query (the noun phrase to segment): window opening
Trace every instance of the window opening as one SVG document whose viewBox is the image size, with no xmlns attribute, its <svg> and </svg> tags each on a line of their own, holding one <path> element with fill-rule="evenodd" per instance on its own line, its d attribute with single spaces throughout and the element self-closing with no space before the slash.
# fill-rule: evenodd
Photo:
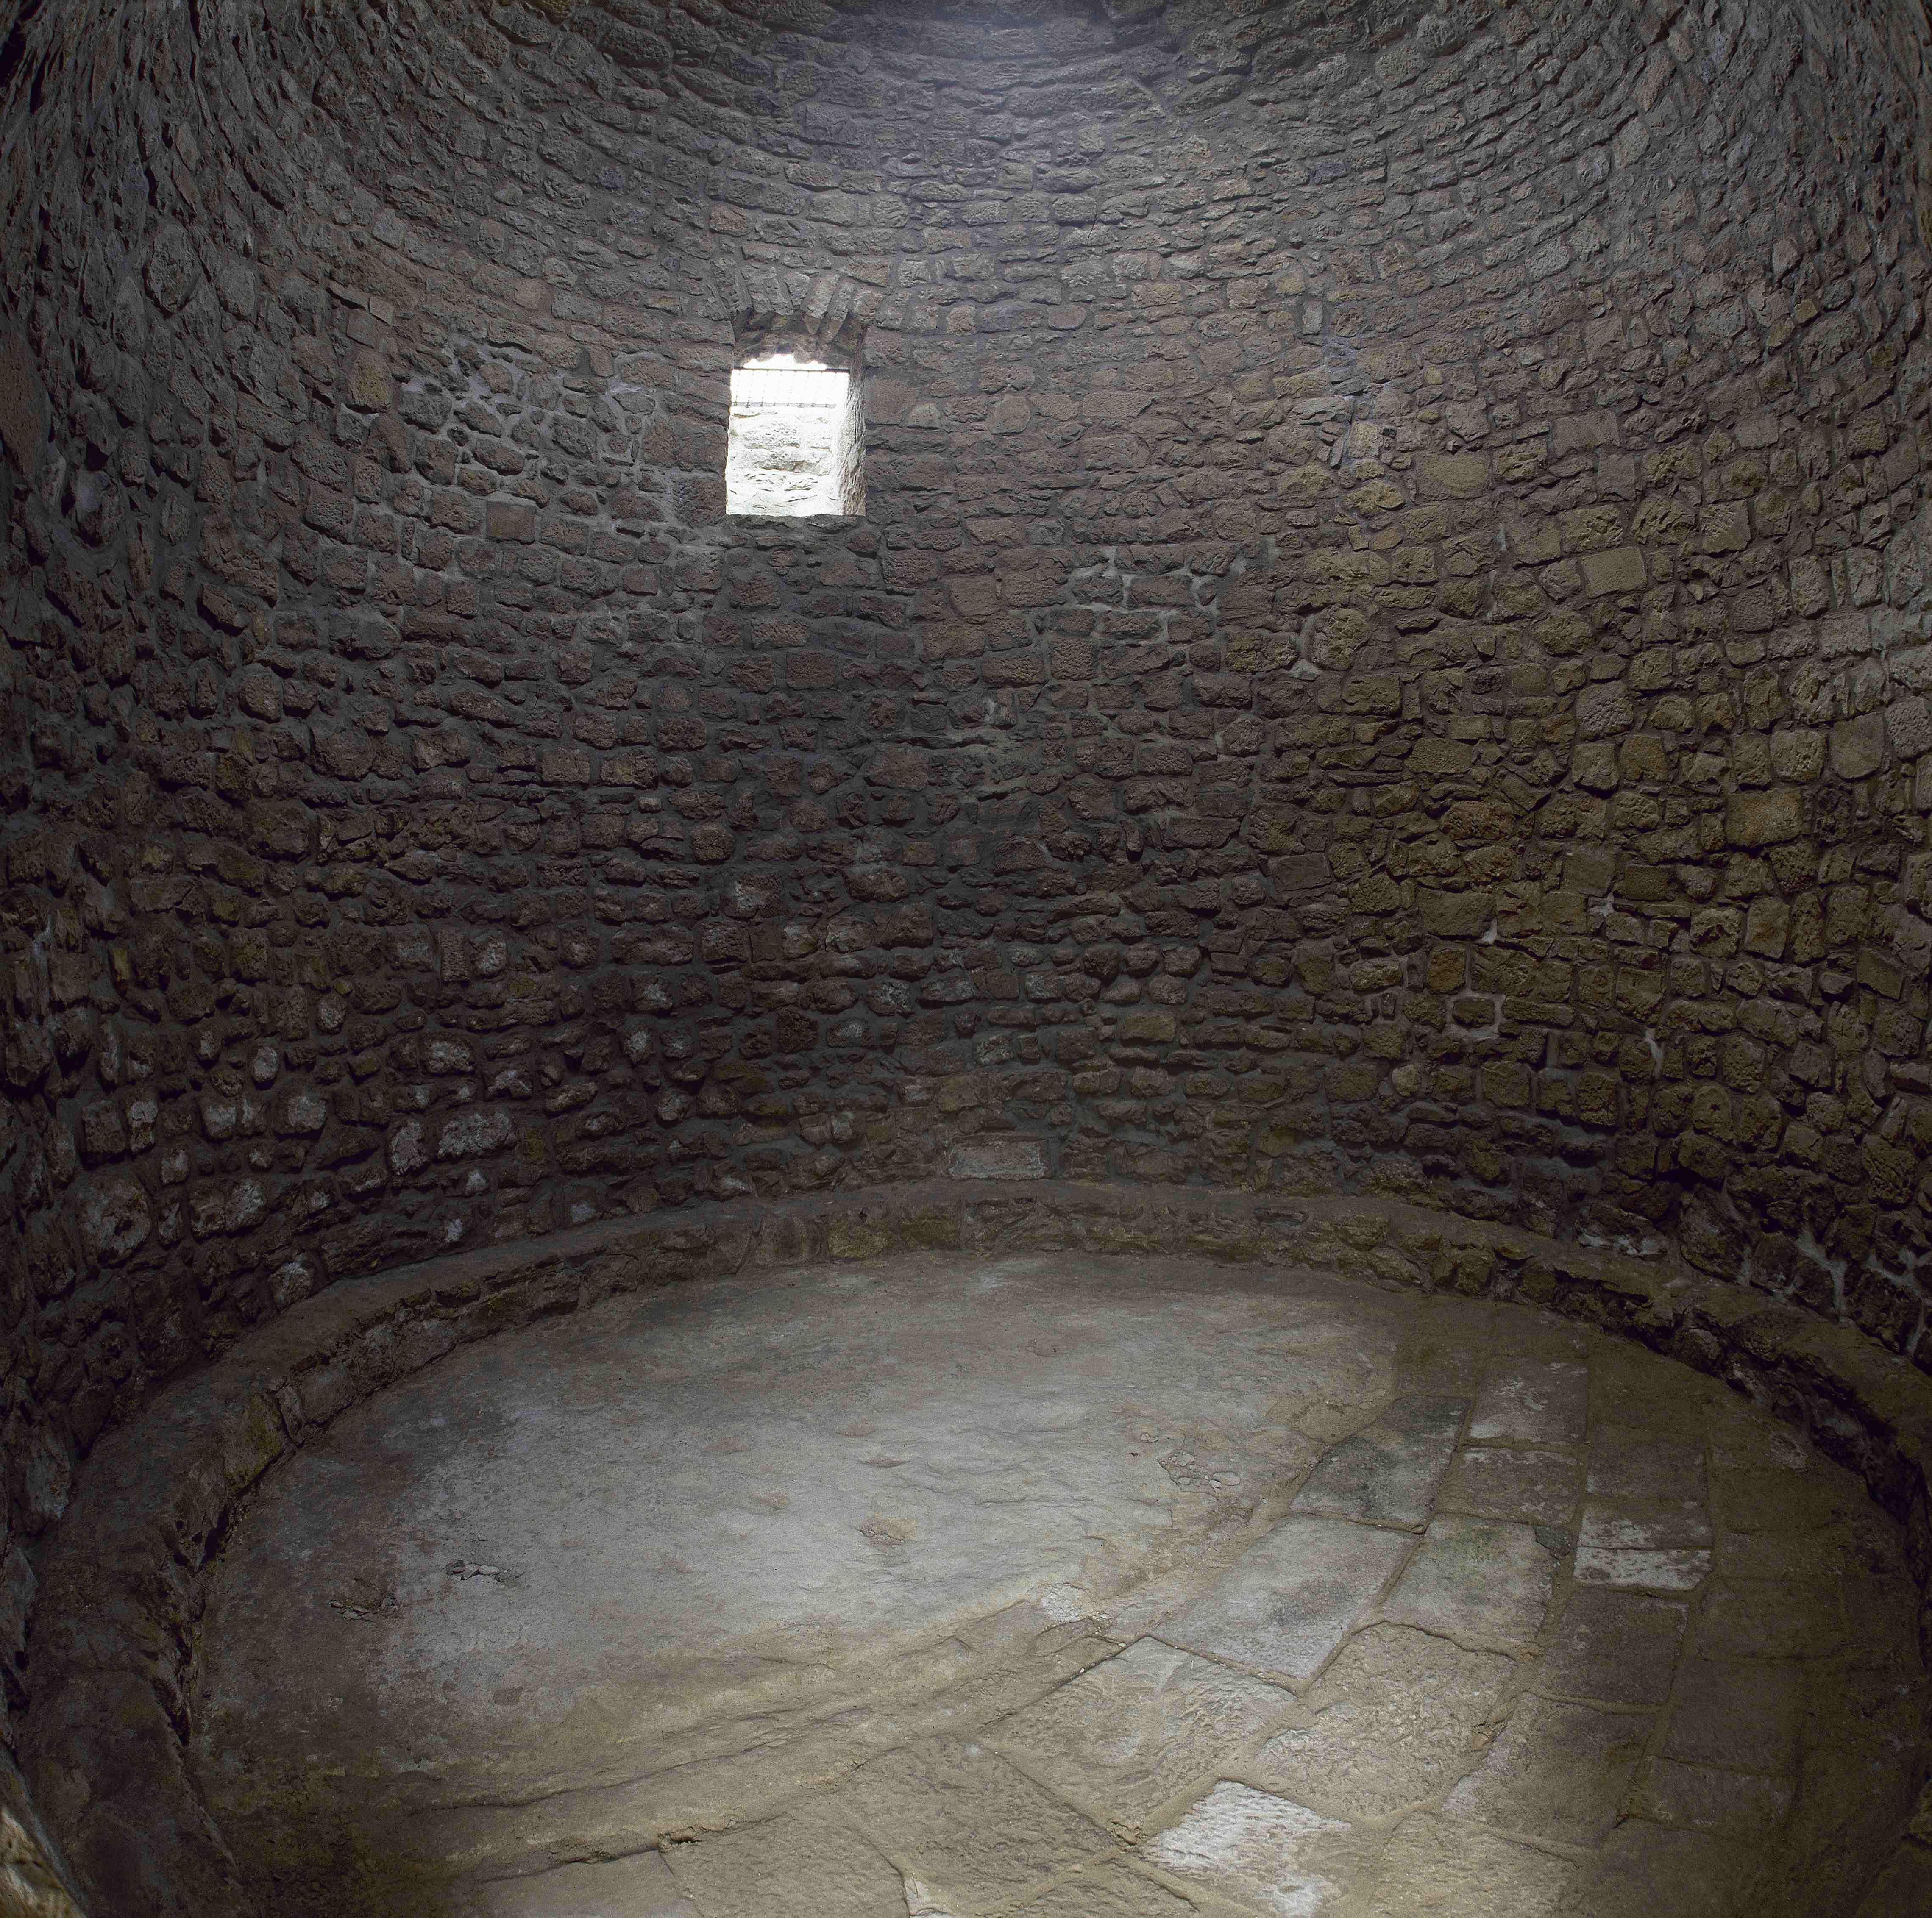
<svg viewBox="0 0 1932 1918">
<path fill-rule="evenodd" d="M 733 370 L 726 479 L 728 514 L 748 517 L 788 517 L 823 514 L 856 517 L 863 514 L 862 427 L 859 417 L 858 383 L 851 373 L 785 352 L 754 358 Z"/>
</svg>

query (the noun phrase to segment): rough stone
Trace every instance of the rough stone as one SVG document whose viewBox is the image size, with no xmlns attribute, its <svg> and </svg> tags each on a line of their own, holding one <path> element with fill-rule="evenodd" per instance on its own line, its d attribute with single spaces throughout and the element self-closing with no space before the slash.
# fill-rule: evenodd
<svg viewBox="0 0 1932 1918">
<path fill-rule="evenodd" d="M 1295 1707 L 1293 1696 L 1150 1639 L 1143 1639 L 1027 1710 L 994 1728 L 990 1737 L 1061 1794 L 1133 1836 L 1193 1780 L 1233 1761 L 1259 1733 L 1283 1719 Z"/>
<path fill-rule="evenodd" d="M 1407 1557 L 1413 1542 L 1400 1534 L 1368 1530 L 1338 1520 L 1296 1516 L 1284 1521 L 1196 1601 L 1160 1628 L 1162 1637 L 1186 1649 L 1274 1677 L 1301 1681 L 1314 1676 Z"/>
<path fill-rule="evenodd" d="M 1528 1527 L 1444 1515 L 1432 1519 L 1418 1555 L 1387 1602 L 1385 1613 L 1393 1620 L 1497 1644 L 1532 1641 L 1537 1637 L 1549 1604 L 1555 1571 L 1549 1552 Z"/>
<path fill-rule="evenodd" d="M 1459 1785 L 1444 1802 L 1447 1812 L 1522 1833 L 1567 1844 L 1594 1847 L 1603 1842 L 1617 1821 L 1645 1747 L 1652 1721 L 1649 1715 L 1608 1713 L 1589 1706 L 1550 1701 L 1533 1697 L 1525 1700 L 1480 1767 Z"/>
<path fill-rule="evenodd" d="M 1440 1794 L 1467 1766 L 1472 1736 L 1490 1717 L 1515 1668 L 1511 1659 L 1463 1650 L 1442 1638 L 1391 1626 L 1376 1626 L 1352 1638 L 1305 1700 L 1313 1723 L 1281 1732 L 1263 1746 L 1254 1763 L 1254 1776 L 1271 1789 L 1342 1818 L 1378 1818 Z"/>
<path fill-rule="evenodd" d="M 1363 1849 L 1346 1822 L 1324 1818 L 1291 1801 L 1233 1782 L 1220 1782 L 1180 1821 L 1146 1843 L 1142 1852 L 1150 1862 L 1178 1878 L 1284 1918 L 1337 1918 L 1364 1872 Z"/>
<path fill-rule="evenodd" d="M 1557 1918 L 1579 1876 L 1574 1866 L 1546 1853 L 1507 1842 L 1479 1828 L 1423 1814 L 1405 1821 L 1389 1844 L 1368 1909 L 1374 1918 L 1403 1918 L 1424 1908 L 1449 1918 Z"/>
<path fill-rule="evenodd" d="M 1400 1401 L 1378 1419 L 1329 1453 L 1316 1467 L 1296 1497 L 1292 1509 L 1297 1512 L 1346 1518 L 1367 1524 L 1419 1529 L 1426 1521 L 1463 1421 L 1467 1404 L 1462 1401 L 1412 1398 Z"/>
</svg>

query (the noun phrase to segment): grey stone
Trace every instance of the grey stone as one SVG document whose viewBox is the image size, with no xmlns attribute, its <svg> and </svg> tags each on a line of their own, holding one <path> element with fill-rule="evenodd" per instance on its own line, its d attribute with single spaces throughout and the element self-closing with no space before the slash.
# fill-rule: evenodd
<svg viewBox="0 0 1932 1918">
<path fill-rule="evenodd" d="M 1665 1702 L 1687 1627 L 1688 1608 L 1682 1603 L 1629 1593 L 1579 1588 L 1568 1599 L 1556 1635 L 1544 1653 L 1534 1681 L 1538 1689 L 1618 1706 L 1658 1706 Z"/>
<path fill-rule="evenodd" d="M 1280 1918 L 1338 1918 L 1359 1881 L 1372 1851 L 1345 1821 L 1328 1819 L 1285 1799 L 1224 1780 L 1175 1824 L 1144 1844 L 1142 1854 L 1160 1871 Z"/>
<path fill-rule="evenodd" d="M 962 1142 L 953 1149 L 947 1164 L 948 1176 L 978 1179 L 1042 1179 L 1048 1176 L 1049 1167 L 1046 1144 L 1038 1138 L 1009 1134 L 982 1134 Z"/>
<path fill-rule="evenodd" d="M 1533 1641 L 1540 1629 L 1553 1590 L 1555 1566 L 1550 1554 L 1528 1526 L 1444 1515 L 1430 1522 L 1421 1548 L 1383 1608 L 1390 1620 L 1483 1643 L 1506 1644 Z"/>
<path fill-rule="evenodd" d="M 1551 1527 L 1570 1524 L 1579 1499 L 1582 1476 L 1579 1461 L 1570 1453 L 1496 1446 L 1466 1447 L 1456 1457 L 1439 1498 L 1443 1509 L 1481 1517 L 1523 1520 Z"/>
<path fill-rule="evenodd" d="M 1151 1639 L 1142 1639 L 1023 1712 L 991 1728 L 987 1737 L 1066 1797 L 1132 1833 L 1143 1829 L 1150 1817 L 1198 1779 L 1212 1777 L 1295 1707 L 1294 1696 Z"/>
<path fill-rule="evenodd" d="M 1571 1362 L 1514 1359 L 1494 1362 L 1486 1374 L 1470 1423 L 1468 1435 L 1471 1440 L 1535 1445 L 1576 1445 L 1583 1442 L 1587 1416 L 1588 1372 L 1586 1366 Z"/>
<path fill-rule="evenodd" d="M 1332 1450 L 1317 1464 L 1293 1502 L 1294 1512 L 1349 1518 L 1366 1524 L 1420 1528 L 1426 1521 L 1461 1427 L 1467 1403 L 1460 1400 L 1412 1398 L 1397 1401 L 1374 1422 Z"/>
<path fill-rule="evenodd" d="M 680 1891 L 663 1854 L 655 1851 L 611 1862 L 574 1865 L 485 1886 L 481 1900 L 488 1918 L 702 1918 L 698 1907 Z"/>
<path fill-rule="evenodd" d="M 865 1767 L 854 1779 L 849 1794 L 856 1815 L 904 1869 L 971 1907 L 1006 1897 L 1071 1867 L 1096 1859 L 1111 1848 L 1107 1833 L 1060 1803 L 1006 1760 L 970 1740 L 943 1738 L 884 1755 Z M 997 1832 L 998 1845 L 986 1843 L 986 1834 Z"/>
<path fill-rule="evenodd" d="M 1298 1681 L 1313 1677 L 1406 1560 L 1413 1542 L 1402 1535 L 1318 1517 L 1292 1517 L 1282 1522 L 1196 1601 L 1159 1628 L 1162 1638 L 1202 1656 L 1247 1667 L 1264 1676 Z"/>
<path fill-rule="evenodd" d="M 1456 1821 L 1420 1813 L 1404 1821 L 1389 1843 L 1366 1908 L 1371 1918 L 1411 1918 L 1424 1911 L 1438 1918 L 1558 1918 L 1580 1875 L 1574 1864 Z"/>
<path fill-rule="evenodd" d="M 1312 1721 L 1280 1733 L 1263 1745 L 1252 1767 L 1252 1776 L 1270 1789 L 1340 1818 L 1378 1818 L 1438 1796 L 1469 1763 L 1472 1736 L 1489 1718 L 1516 1669 L 1514 1660 L 1498 1655 L 1463 1650 L 1444 1638 L 1391 1626 L 1376 1626 L 1351 1640 L 1305 1698 L 1304 1712 Z"/>
<path fill-rule="evenodd" d="M 1546 1701 L 1533 1695 L 1523 1699 L 1480 1767 L 1451 1791 L 1444 1808 L 1450 1816 L 1472 1818 L 1521 1834 L 1581 1847 L 1598 1846 L 1612 1829 L 1642 1758 L 1652 1721 L 1651 1715 L 1606 1712 L 1589 1706 Z"/>
</svg>

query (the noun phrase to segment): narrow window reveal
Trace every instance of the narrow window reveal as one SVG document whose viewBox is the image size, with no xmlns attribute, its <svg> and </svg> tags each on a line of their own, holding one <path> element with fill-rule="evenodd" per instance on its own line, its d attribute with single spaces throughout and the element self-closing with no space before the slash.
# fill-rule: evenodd
<svg viewBox="0 0 1932 1918">
<path fill-rule="evenodd" d="M 862 436 L 858 412 L 856 383 L 850 374 L 784 353 L 754 360 L 733 370 L 726 481 L 728 514 L 750 517 L 785 517 L 820 514 L 857 516 L 863 513 Z"/>
</svg>

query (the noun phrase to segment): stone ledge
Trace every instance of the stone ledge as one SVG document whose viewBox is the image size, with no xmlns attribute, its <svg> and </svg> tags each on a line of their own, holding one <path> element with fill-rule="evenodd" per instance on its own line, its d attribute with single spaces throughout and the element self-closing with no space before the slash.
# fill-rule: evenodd
<svg viewBox="0 0 1932 1918">
<path fill-rule="evenodd" d="M 697 1278 L 911 1250 L 1168 1254 L 1326 1269 L 1353 1279 L 1537 1305 L 1623 1335 L 1726 1381 L 1803 1430 L 1823 1451 L 1863 1475 L 1876 1502 L 1901 1521 L 1921 1593 L 1932 1583 L 1932 1380 L 1850 1331 L 1683 1267 L 1586 1248 L 1393 1201 L 1336 1197 L 1295 1200 L 1204 1188 L 976 1179 L 924 1182 L 795 1201 L 698 1206 L 445 1257 L 329 1289 L 244 1339 L 214 1366 L 178 1383 L 98 1448 L 47 1554 L 32 1629 L 23 1755 L 28 1780 L 95 1910 L 259 1918 L 182 1763 L 203 1581 L 242 1502 L 268 1468 L 346 1409 L 463 1344 L 620 1294 Z M 52 1902 L 36 1908 L 57 1918 L 74 1912 L 47 1873 Z M 1932 1609 L 1921 1599 L 1921 1641 L 1932 1647 Z"/>
</svg>

